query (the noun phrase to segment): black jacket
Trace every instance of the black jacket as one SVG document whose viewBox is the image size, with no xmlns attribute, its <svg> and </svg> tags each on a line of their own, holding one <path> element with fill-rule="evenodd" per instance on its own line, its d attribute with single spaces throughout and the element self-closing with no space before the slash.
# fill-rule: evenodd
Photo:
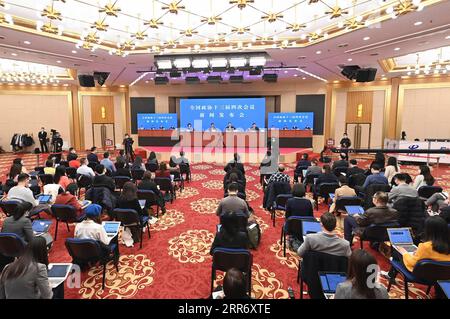
<svg viewBox="0 0 450 319">
<path fill-rule="evenodd" d="M 216 236 L 212 244 L 210 252 L 211 256 L 213 254 L 213 250 L 218 247 L 222 248 L 226 248 L 247 249 L 248 247 L 248 237 L 246 233 L 241 231 L 232 236 L 228 234 L 225 230 L 221 229 L 216 235 Z"/>
<path fill-rule="evenodd" d="M 89 153 L 87 156 L 87 160 L 91 163 L 99 163 L 98 157 L 97 154 L 93 153 Z"/>
<path fill-rule="evenodd" d="M 393 208 L 397 210 L 399 214 L 398 221 L 402 227 L 412 227 L 415 237 L 416 238 L 420 238 L 423 232 L 425 220 L 427 217 L 427 215 L 424 202 L 420 198 L 408 197 L 399 198 L 393 205 Z"/>
<path fill-rule="evenodd" d="M 122 199 L 119 198 L 119 200 L 117 202 L 116 208 L 125 209 L 131 209 L 135 210 L 138 214 L 140 216 L 141 216 L 145 215 L 142 209 L 138 200 L 139 199 L 132 200 L 130 201 Z"/>
<path fill-rule="evenodd" d="M 44 142 L 47 138 L 47 132 L 45 131 L 39 131 L 38 135 L 38 139 L 40 140 L 44 140 Z"/>
<path fill-rule="evenodd" d="M 116 199 L 112 192 L 107 188 L 105 187 L 92 187 L 87 190 L 85 198 L 90 201 L 94 204 L 98 204 L 110 214 L 115 207 L 116 205 Z"/>
<path fill-rule="evenodd" d="M 236 164 L 235 168 L 239 170 L 244 176 L 245 174 L 245 169 L 243 164 L 238 162 L 236 162 Z M 232 169 L 231 163 L 229 163 L 225 166 L 224 171 L 228 173 L 228 171 Z"/>
<path fill-rule="evenodd" d="M 104 187 L 108 188 L 111 192 L 114 192 L 115 188 L 115 184 L 113 179 L 111 177 L 104 175 L 96 175 L 93 180 L 93 187 Z"/>
<path fill-rule="evenodd" d="M 263 204 L 263 208 L 267 209 L 271 209 L 275 200 L 278 195 L 283 194 L 290 194 L 291 192 L 291 187 L 289 183 L 272 182 L 267 186 L 264 193 Z"/>
<path fill-rule="evenodd" d="M 356 166 L 354 167 L 348 168 L 346 175 L 348 177 L 352 175 L 359 174 L 364 174 L 365 171 L 362 169 Z"/>
<path fill-rule="evenodd" d="M 286 213 L 285 215 L 286 219 L 292 216 L 300 216 L 309 217 L 307 216 L 313 217 L 313 209 L 312 204 L 310 200 L 305 198 L 297 198 L 293 197 L 293 198 L 288 199 L 286 205 Z"/>
<path fill-rule="evenodd" d="M 338 167 L 348 167 L 349 165 L 348 161 L 344 160 L 337 160 L 336 162 L 335 160 L 332 166 L 332 169 L 334 169 Z"/>
<path fill-rule="evenodd" d="M 114 172 L 114 176 L 126 176 L 131 178 L 131 174 L 129 169 L 125 168 L 119 168 L 115 171 L 117 172 Z"/>
<path fill-rule="evenodd" d="M 158 203 L 160 207 L 164 207 L 165 205 L 165 203 L 163 195 L 159 189 L 158 189 L 157 185 L 154 181 L 148 180 L 144 180 L 139 183 L 138 186 L 138 190 L 150 190 L 154 192 L 156 194 Z"/>
</svg>

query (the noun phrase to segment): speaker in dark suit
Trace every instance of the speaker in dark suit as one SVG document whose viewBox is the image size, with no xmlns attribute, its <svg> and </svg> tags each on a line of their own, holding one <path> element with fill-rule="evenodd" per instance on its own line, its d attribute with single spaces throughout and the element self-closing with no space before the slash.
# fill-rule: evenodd
<svg viewBox="0 0 450 319">
<path fill-rule="evenodd" d="M 40 132 L 38 133 L 38 137 L 40 144 L 41 153 L 48 153 L 47 138 L 47 132 L 46 132 L 44 127 L 42 127 Z"/>
</svg>

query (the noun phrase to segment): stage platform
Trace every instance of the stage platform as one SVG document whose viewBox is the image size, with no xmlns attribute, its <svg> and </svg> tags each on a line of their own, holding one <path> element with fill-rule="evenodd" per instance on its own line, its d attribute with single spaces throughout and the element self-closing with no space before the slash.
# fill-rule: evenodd
<svg viewBox="0 0 450 319">
<path fill-rule="evenodd" d="M 187 158 L 193 163 L 199 163 L 203 162 L 214 163 L 226 163 L 232 160 L 235 152 L 239 154 L 243 163 L 260 163 L 266 154 L 267 148 L 214 148 L 202 147 L 188 148 L 176 147 L 154 146 L 142 146 L 135 150 L 136 155 L 139 155 L 147 157 L 151 151 L 154 151 L 157 155 L 159 161 L 168 161 L 171 155 L 178 155 L 182 149 L 185 153 Z M 280 148 L 279 163 L 295 163 L 301 154 L 306 153 L 313 155 L 312 148 Z"/>
</svg>

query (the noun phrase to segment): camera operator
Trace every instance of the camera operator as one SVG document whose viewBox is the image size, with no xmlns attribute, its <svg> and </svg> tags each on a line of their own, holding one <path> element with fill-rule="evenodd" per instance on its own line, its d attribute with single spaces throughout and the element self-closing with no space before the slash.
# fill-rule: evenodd
<svg viewBox="0 0 450 319">
<path fill-rule="evenodd" d="M 52 140 L 51 138 L 52 149 L 53 153 L 58 153 L 62 152 L 63 141 L 59 132 L 53 129 L 51 130 L 52 134 Z"/>
</svg>

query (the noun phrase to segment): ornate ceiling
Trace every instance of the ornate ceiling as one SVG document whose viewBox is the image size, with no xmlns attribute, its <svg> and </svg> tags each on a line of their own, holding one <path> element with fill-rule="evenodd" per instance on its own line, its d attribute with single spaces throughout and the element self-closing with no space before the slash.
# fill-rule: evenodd
<svg viewBox="0 0 450 319">
<path fill-rule="evenodd" d="M 373 28 L 383 21 L 423 9 L 442 0 L 284 0 L 182 0 L 175 1 L 141 0 L 82 1 L 78 0 L 0 0 L 0 25 L 22 31 L 35 33 L 64 41 L 73 42 L 77 47 L 93 51 L 97 49 L 106 50 L 111 54 L 124 56 L 131 54 L 151 52 L 156 53 L 175 53 L 243 50 L 260 50 L 271 48 L 305 47 L 334 37 L 366 27 Z"/>
</svg>

